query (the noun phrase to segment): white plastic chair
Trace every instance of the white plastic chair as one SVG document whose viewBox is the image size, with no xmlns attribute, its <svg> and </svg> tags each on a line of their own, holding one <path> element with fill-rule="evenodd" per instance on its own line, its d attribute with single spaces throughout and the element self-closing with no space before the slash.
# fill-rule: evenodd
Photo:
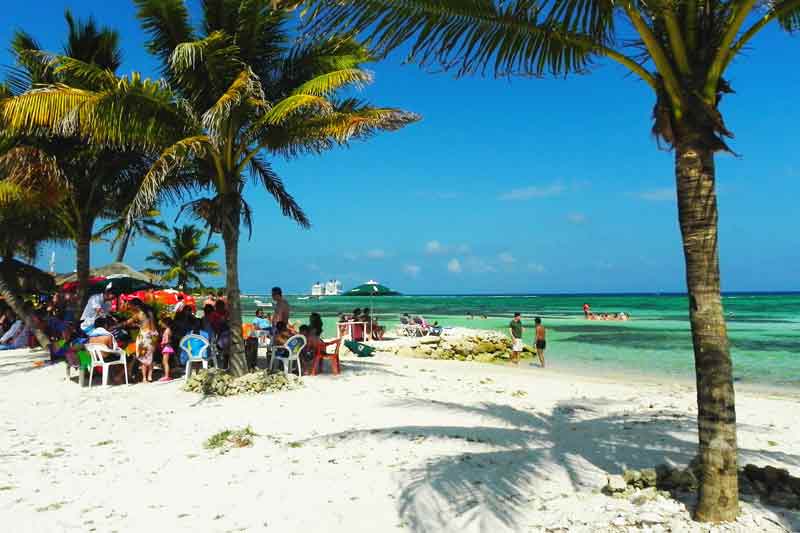
<svg viewBox="0 0 800 533">
<path fill-rule="evenodd" d="M 270 370 L 272 369 L 276 361 L 280 361 L 283 367 L 284 373 L 287 375 L 291 373 L 291 366 L 292 362 L 296 363 L 298 376 L 301 376 L 302 371 L 299 357 L 303 350 L 307 342 L 305 337 L 301 335 L 294 335 L 286 341 L 284 346 L 272 346 L 272 356 L 270 364 Z M 278 355 L 282 353 L 287 355 Z"/>
<path fill-rule="evenodd" d="M 113 349 L 100 344 L 93 344 L 89 343 L 84 345 L 91 357 L 91 364 L 89 368 L 89 387 L 91 388 L 94 369 L 98 366 L 102 367 L 102 385 L 107 388 L 108 384 L 109 368 L 114 365 L 122 365 L 124 372 L 126 386 L 128 384 L 127 365 L 127 353 L 117 346 L 115 341 Z M 114 355 L 119 356 L 119 359 L 108 361 L 104 360 L 104 355 Z"/>
<path fill-rule="evenodd" d="M 202 363 L 203 369 L 207 369 L 210 360 L 216 368 L 219 368 L 216 356 L 213 350 L 211 350 L 211 344 L 208 338 L 201 335 L 192 333 L 184 336 L 179 343 L 179 349 L 188 356 L 185 369 L 185 378 L 188 380 L 191 374 L 193 363 Z M 195 351 L 195 346 L 200 346 Z"/>
</svg>

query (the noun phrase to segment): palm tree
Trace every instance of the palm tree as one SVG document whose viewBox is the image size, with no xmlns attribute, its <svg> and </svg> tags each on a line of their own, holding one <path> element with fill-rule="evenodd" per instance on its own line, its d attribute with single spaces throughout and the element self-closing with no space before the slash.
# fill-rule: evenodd
<svg viewBox="0 0 800 533">
<path fill-rule="evenodd" d="M 84 141 L 73 136 L 55 138 L 39 130 L 21 131 L 7 128 L 5 136 L 7 141 L 0 157 L 9 169 L 7 178 L 27 188 L 46 190 L 55 187 L 64 192 L 63 201 L 52 209 L 76 246 L 76 268 L 79 284 L 79 298 L 83 305 L 87 297 L 90 262 L 90 246 L 95 222 L 100 218 L 111 218 L 124 209 L 149 165 L 148 161 L 137 151 L 112 149 L 107 146 L 86 146 Z M 55 84 L 68 84 L 78 90 L 91 90 L 96 81 L 89 79 L 80 79 L 67 71 L 58 69 L 53 55 L 43 52 L 32 36 L 19 30 L 14 35 L 11 48 L 17 64 L 10 71 L 6 101 L 27 93 L 35 93 L 40 87 Z M 65 56 L 84 62 L 110 74 L 120 66 L 121 58 L 117 32 L 108 28 L 99 28 L 93 20 L 76 21 L 67 10 L 68 37 L 63 52 Z"/>
<path fill-rule="evenodd" d="M 702 521 L 734 520 L 738 511 L 736 416 L 730 352 L 720 295 L 714 153 L 730 151 L 724 139 L 731 137 L 718 106 L 722 96 L 733 91 L 723 75 L 734 59 L 740 56 L 756 34 L 772 23 L 790 32 L 800 30 L 800 0 L 775 0 L 765 3 L 754 0 L 657 0 L 653 1 L 561 0 L 309 0 L 305 3 L 312 30 L 364 32 L 377 54 L 385 54 L 404 43 L 410 43 L 410 61 L 456 70 L 457 76 L 493 71 L 496 76 L 563 74 L 587 71 L 596 60 L 607 58 L 625 67 L 652 90 L 655 97 L 653 132 L 674 151 L 679 221 L 683 240 L 690 316 L 697 376 L 699 451 L 703 474 L 695 516 Z M 285 7 L 295 7 L 300 1 L 279 2 Z"/>
<path fill-rule="evenodd" d="M 201 245 L 203 232 L 193 225 L 186 225 L 173 228 L 174 236 L 160 235 L 158 238 L 164 249 L 152 253 L 146 260 L 159 263 L 163 268 L 159 269 L 147 269 L 147 271 L 161 276 L 164 281 L 176 281 L 178 290 L 186 290 L 190 283 L 195 286 L 204 287 L 199 275 L 220 275 L 219 264 L 215 261 L 209 261 L 208 258 L 218 250 L 218 245 L 214 244 Z"/>
<path fill-rule="evenodd" d="M 46 194 L 24 189 L 6 179 L 0 179 L 0 252 L 0 295 L 33 332 L 42 347 L 47 348 L 49 340 L 43 331 L 39 330 L 32 318 L 25 310 L 21 299 L 18 274 L 10 270 L 15 256 L 33 262 L 38 254 L 40 245 L 46 242 L 57 242 L 65 240 L 63 229 L 53 214 L 52 208 L 60 201 L 58 191 L 50 191 Z M 0 165 L 0 177 L 4 170 Z"/>
<path fill-rule="evenodd" d="M 151 209 L 144 212 L 140 217 L 129 217 L 128 212 L 123 212 L 119 217 L 108 222 L 96 231 L 93 238 L 104 240 L 111 234 L 110 247 L 112 251 L 116 248 L 116 262 L 123 262 L 128 246 L 133 243 L 137 236 L 142 236 L 154 242 L 159 242 L 161 238 L 160 232 L 168 231 L 168 226 L 162 221 L 158 220 L 161 214 L 157 209 Z"/>
<path fill-rule="evenodd" d="M 336 35 L 311 42 L 289 37 L 288 13 L 272 9 L 270 0 L 219 0 L 202 2 L 202 30 L 197 30 L 190 24 L 188 10 L 183 0 L 136 0 L 142 25 L 150 33 L 149 50 L 160 58 L 167 85 L 142 79 L 137 73 L 122 79 L 95 65 L 61 56 L 56 70 L 97 84 L 94 91 L 77 90 L 67 86 L 52 86 L 5 101 L 0 116 L 11 130 L 45 129 L 82 133 L 92 144 L 122 147 L 146 147 L 161 153 L 145 177 L 132 206 L 131 217 L 150 209 L 158 195 L 166 189 L 173 192 L 189 188 L 211 194 L 183 205 L 192 215 L 206 223 L 210 231 L 221 234 L 225 248 L 227 298 L 231 323 L 231 370 L 236 376 L 247 372 L 241 328 L 241 311 L 238 272 L 238 249 L 242 222 L 249 230 L 253 216 L 243 194 L 248 178 L 274 196 L 284 214 L 306 228 L 310 221 L 269 164 L 268 157 L 292 157 L 308 153 L 318 153 L 382 131 L 393 131 L 419 119 L 416 115 L 392 108 L 376 108 L 351 97 L 336 97 L 341 91 L 369 83 L 373 77 L 359 66 L 370 59 L 365 49 L 350 39 Z"/>
</svg>

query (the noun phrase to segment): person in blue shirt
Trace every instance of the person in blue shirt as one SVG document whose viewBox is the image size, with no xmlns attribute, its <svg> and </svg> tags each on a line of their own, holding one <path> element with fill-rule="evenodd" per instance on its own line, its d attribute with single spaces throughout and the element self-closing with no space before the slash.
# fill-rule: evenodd
<svg viewBox="0 0 800 533">
<path fill-rule="evenodd" d="M 265 331 L 269 331 L 271 328 L 271 321 L 263 317 L 263 312 L 261 309 L 257 309 L 255 313 L 255 317 L 252 322 L 254 326 L 255 330 Z"/>
</svg>

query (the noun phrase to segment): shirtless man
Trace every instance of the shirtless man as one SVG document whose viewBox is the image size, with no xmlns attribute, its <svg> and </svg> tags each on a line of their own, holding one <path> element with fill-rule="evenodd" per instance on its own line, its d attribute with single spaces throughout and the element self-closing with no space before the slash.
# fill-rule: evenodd
<svg viewBox="0 0 800 533">
<path fill-rule="evenodd" d="M 274 312 L 272 316 L 272 325 L 274 326 L 280 323 L 288 325 L 290 313 L 290 309 L 287 301 L 283 297 L 281 287 L 272 287 L 272 298 L 274 302 Z"/>
<path fill-rule="evenodd" d="M 542 324 L 541 318 L 536 317 L 534 321 L 535 325 L 535 345 L 537 354 L 542 368 L 546 367 L 545 366 L 544 352 L 546 347 L 546 335 L 545 328 Z"/>
</svg>

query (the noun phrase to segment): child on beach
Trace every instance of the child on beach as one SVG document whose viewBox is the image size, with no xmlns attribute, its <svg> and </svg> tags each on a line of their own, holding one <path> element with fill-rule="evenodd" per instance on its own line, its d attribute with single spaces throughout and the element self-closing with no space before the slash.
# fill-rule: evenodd
<svg viewBox="0 0 800 533">
<path fill-rule="evenodd" d="M 171 381 L 172 379 L 170 375 L 170 358 L 175 352 L 172 345 L 173 339 L 173 320 L 168 317 L 164 317 L 161 321 L 162 330 L 161 347 L 162 361 L 164 376 L 157 381 L 162 383 Z"/>
<path fill-rule="evenodd" d="M 524 327 L 521 321 L 521 316 L 519 312 L 515 313 L 509 325 L 509 331 L 513 341 L 512 348 L 511 362 L 514 364 L 518 364 L 520 359 L 521 353 L 523 349 L 523 343 L 522 338 L 524 330 Z"/>
<path fill-rule="evenodd" d="M 544 352 L 546 347 L 545 329 L 540 318 L 536 317 L 534 321 L 535 325 L 535 345 L 537 354 L 542 368 L 546 367 L 545 366 Z M 531 365 L 533 365 L 532 361 Z"/>
</svg>

